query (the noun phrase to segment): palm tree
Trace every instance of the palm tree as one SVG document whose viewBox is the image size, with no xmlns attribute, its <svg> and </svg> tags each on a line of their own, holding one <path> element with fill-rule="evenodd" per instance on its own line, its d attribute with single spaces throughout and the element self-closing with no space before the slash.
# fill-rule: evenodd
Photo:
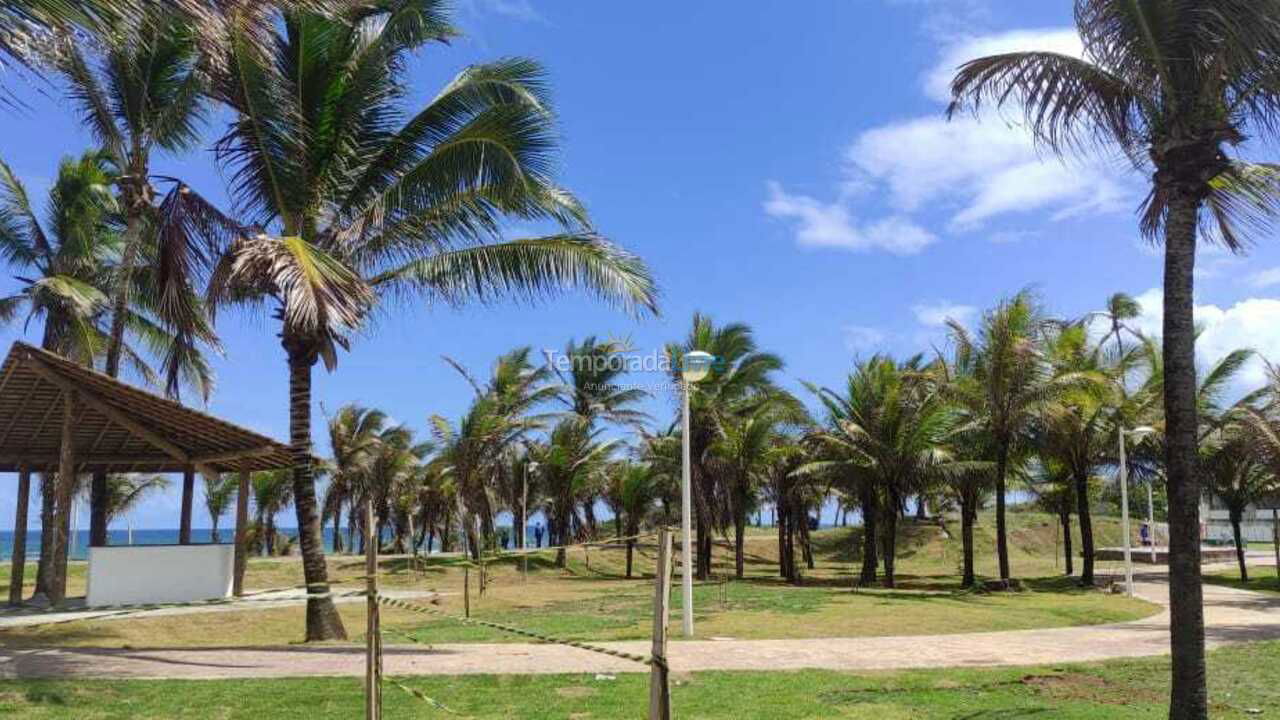
<svg viewBox="0 0 1280 720">
<path fill-rule="evenodd" d="M 943 389 L 931 381 L 918 355 L 900 364 L 886 356 L 877 355 L 858 364 L 848 379 L 847 392 L 843 395 L 829 389 L 814 389 L 825 406 L 835 429 L 816 435 L 822 445 L 830 447 L 859 464 L 872 481 L 885 510 L 881 544 L 885 570 L 884 585 L 891 588 L 896 584 L 895 570 L 897 522 L 905 497 L 920 488 L 942 460 L 941 451 L 953 427 L 954 414 L 946 401 Z"/>
<path fill-rule="evenodd" d="M 501 486 L 495 480 L 503 470 L 505 454 L 527 438 L 529 433 L 544 426 L 546 417 L 532 413 L 536 407 L 554 398 L 558 388 L 549 383 L 550 369 L 532 365 L 530 347 L 522 347 L 500 356 L 494 364 L 488 382 L 481 383 L 456 362 L 445 358 L 471 385 L 475 394 L 471 405 L 455 427 L 446 419 L 435 414 L 429 420 L 439 449 L 437 460 L 452 478 L 460 507 L 466 517 L 461 518 L 473 557 L 478 560 L 482 549 L 482 537 L 475 532 L 474 519 L 481 521 L 483 539 L 493 541 L 496 504 L 490 494 Z"/>
<path fill-rule="evenodd" d="M 1277 489 L 1277 479 L 1268 466 L 1269 453 L 1253 448 L 1254 436 L 1236 420 L 1228 419 L 1227 423 L 1212 430 L 1201 445 L 1201 464 L 1208 491 L 1221 500 L 1226 507 L 1232 528 L 1241 580 L 1247 582 L 1246 547 L 1242 533 L 1243 514 L 1247 507 Z M 1240 413 L 1256 412 L 1249 408 L 1239 408 Z"/>
<path fill-rule="evenodd" d="M 959 68 L 952 87 L 952 114 L 964 107 L 978 108 L 988 103 L 1018 103 L 1036 140 L 1058 153 L 1077 152 L 1091 145 L 1121 151 L 1153 183 L 1139 222 L 1143 235 L 1165 243 L 1164 306 L 1164 403 L 1168 426 L 1166 448 L 1169 500 L 1172 675 L 1170 713 L 1172 720 L 1208 717 L 1199 549 L 1199 480 L 1196 473 L 1197 435 L 1193 294 L 1196 241 L 1201 222 L 1214 229 L 1210 236 L 1237 250 L 1252 237 L 1267 237 L 1278 206 L 1275 168 L 1244 163 L 1227 153 L 1253 134 L 1274 138 L 1280 106 L 1275 58 L 1280 51 L 1280 6 L 1248 0 L 1146 0 L 1076 0 L 1076 22 L 1085 52 L 1081 59 L 1050 52 L 1017 52 L 976 59 Z"/>
<path fill-rule="evenodd" d="M 140 300 L 155 309 L 158 323 L 172 336 L 160 352 L 166 393 L 177 398 L 185 378 L 198 377 L 197 386 L 206 402 L 213 385 L 199 348 L 218 346 L 197 288 L 215 253 L 239 231 L 237 226 L 180 180 L 151 176 L 151 155 L 158 150 L 175 153 L 191 149 L 199 139 L 198 130 L 204 114 L 204 74 L 197 65 L 197 31 L 175 7 L 156 7 L 133 13 L 102 38 L 103 57 L 97 63 L 85 58 L 80 43 L 68 41 L 56 61 L 82 118 L 120 174 L 115 177 L 124 224 L 122 246 L 107 292 L 112 299 L 105 351 L 105 373 L 118 378 L 133 304 Z M 106 531 L 98 498 L 106 483 L 106 473 L 97 471 L 92 478 L 90 545 L 105 544 Z M 171 186 L 163 199 L 156 185 L 157 180 Z"/>
<path fill-rule="evenodd" d="M 221 543 L 219 531 L 220 519 L 227 511 L 238 493 L 238 478 L 232 474 L 226 474 L 215 478 L 204 476 L 204 490 L 206 508 L 209 514 L 211 525 L 211 543 Z"/>
<path fill-rule="evenodd" d="M 1095 467 L 1109 456 L 1115 435 L 1112 418 L 1123 399 L 1119 389 L 1126 363 L 1118 359 L 1115 369 L 1107 366 L 1102 347 L 1090 343 L 1085 325 L 1081 322 L 1058 329 L 1045 339 L 1045 356 L 1056 379 L 1075 378 L 1080 386 L 1064 389 L 1041 407 L 1039 419 L 1033 424 L 1037 450 L 1042 457 L 1055 461 L 1070 474 L 1073 482 L 1081 535 L 1082 565 L 1081 586 L 1092 586 L 1094 581 L 1094 548 L 1089 486 Z"/>
<path fill-rule="evenodd" d="M 285 470 L 256 471 L 251 478 L 251 484 L 254 495 L 254 505 L 256 513 L 256 524 L 259 532 L 258 539 L 263 555 L 272 555 L 276 549 L 276 530 L 275 519 L 277 514 L 286 509 L 293 500 L 291 474 Z"/>
<path fill-rule="evenodd" d="M 0 161 L 0 252 L 17 274 L 21 289 L 13 295 L 0 299 L 0 320 L 9 323 L 22 316 L 25 329 L 34 319 L 42 322 L 41 348 L 90 366 L 101 347 L 101 316 L 106 300 L 103 289 L 117 240 L 114 199 L 110 192 L 111 174 L 100 153 L 87 153 L 76 159 L 63 159 L 48 198 L 45 220 L 36 213 L 26 188 L 7 165 Z M 41 526 L 48 529 L 49 542 L 41 542 L 35 594 L 58 598 L 70 521 L 70 502 L 75 484 L 74 478 L 56 479 L 53 473 L 41 474 Z"/>
<path fill-rule="evenodd" d="M 539 466 L 539 472 L 546 497 L 546 512 L 551 543 L 561 546 L 557 550 L 556 567 L 566 568 L 567 555 L 563 546 L 572 542 L 572 530 L 580 500 L 590 486 L 602 480 L 608 467 L 610 456 L 617 444 L 616 440 L 600 440 L 604 429 L 592 429 L 590 424 L 579 418 L 571 416 L 560 420 L 552 429 L 545 444 L 530 447 Z"/>
<path fill-rule="evenodd" d="M 169 480 L 163 476 L 153 475 L 113 474 L 108 476 L 107 491 L 105 497 L 108 523 L 134 511 L 146 495 L 166 491 L 169 487 Z"/>
<path fill-rule="evenodd" d="M 614 498 L 617 510 L 618 534 L 626 538 L 626 578 L 631 579 L 633 572 L 633 554 L 637 536 L 653 509 L 661 489 L 659 476 L 651 466 L 631 461 L 624 461 L 615 464 L 609 471 L 610 495 Z"/>
<path fill-rule="evenodd" d="M 200 139 L 199 130 L 205 114 L 205 74 L 199 65 L 197 29 L 177 10 L 157 8 L 140 15 L 108 37 L 100 63 L 87 59 L 76 44 L 70 44 L 58 63 L 83 120 L 118 171 L 119 206 L 125 220 L 121 254 L 110 292 L 112 306 L 104 372 L 113 377 L 119 376 L 131 294 L 145 288 L 156 295 L 152 302 L 163 325 L 174 333 L 174 341 L 163 361 L 168 394 L 178 396 L 185 359 L 201 344 L 216 347 L 217 341 L 195 287 L 217 253 L 239 234 L 240 228 L 179 179 L 152 176 L 151 157 L 157 151 L 177 153 L 192 149 Z M 133 275 L 146 268 L 153 282 L 140 286 Z M 161 193 L 155 182 L 169 185 L 168 193 Z"/>
<path fill-rule="evenodd" d="M 620 385 L 617 380 L 628 371 L 625 354 L 630 349 L 625 343 L 613 340 L 599 341 L 592 335 L 580 342 L 569 341 L 562 355 L 557 357 L 552 365 L 562 384 L 559 395 L 561 402 L 575 415 L 593 422 L 597 420 L 622 425 L 638 426 L 649 420 L 649 416 L 633 407 L 644 400 L 649 394 L 642 389 Z"/>
<path fill-rule="evenodd" d="M 332 371 L 337 354 L 382 298 L 426 297 L 453 303 L 507 296 L 534 299 L 578 287 L 629 310 L 654 311 L 655 286 L 640 260 L 597 236 L 574 196 L 553 184 L 554 125 L 544 75 L 535 62 L 517 59 L 466 68 L 417 113 L 405 118 L 402 102 L 408 91 L 407 59 L 417 48 L 455 35 L 438 0 L 409 0 L 400 3 L 356 2 L 340 13 L 318 13 L 292 6 L 279 10 L 278 21 L 246 30 L 233 26 L 211 92 L 237 115 L 218 144 L 218 156 L 231 172 L 233 197 L 262 231 L 237 241 L 215 269 L 210 296 L 215 305 L 237 303 L 258 310 L 274 306 L 290 373 L 290 443 L 294 454 L 295 500 L 306 580 L 318 594 L 328 591 L 310 455 L 311 369 L 319 359 Z M 331 600 L 316 598 L 308 602 L 308 639 L 331 639 L 345 634 Z M 503 219 L 558 222 L 563 232 L 540 238 L 498 241 Z M 268 36 L 265 52 L 253 34 Z"/>
<path fill-rule="evenodd" d="M 690 394 L 690 426 L 691 468 L 697 539 L 696 578 L 706 579 L 710 572 L 713 530 L 718 529 L 717 496 L 718 478 L 708 463 L 708 450 L 718 435 L 720 426 L 738 417 L 746 416 L 762 405 L 777 401 L 778 390 L 772 379 L 772 374 L 785 366 L 780 356 L 759 351 L 751 327 L 740 323 L 716 326 L 710 317 L 695 312 L 690 331 L 684 343 L 668 343 L 667 356 L 671 361 L 673 382 L 679 383 L 679 359 L 689 352 L 697 350 L 709 353 L 716 358 L 709 374 L 693 388 Z"/>
<path fill-rule="evenodd" d="M 332 457 L 328 463 L 329 483 L 326 490 L 322 516 L 332 515 L 334 526 L 334 552 L 341 552 L 343 548 L 340 529 L 343 506 L 350 506 L 353 520 L 360 514 L 356 496 L 361 473 L 365 471 L 371 455 L 375 452 L 381 435 L 385 431 L 386 414 L 378 410 L 366 408 L 356 404 L 349 404 L 341 407 L 329 421 L 328 427 Z"/>
<path fill-rule="evenodd" d="M 784 416 L 779 406 L 770 404 L 758 407 L 749 415 L 731 420 L 719 426 L 719 435 L 708 449 L 710 457 L 708 464 L 720 478 L 725 491 L 734 526 L 735 578 L 742 579 L 744 575 L 744 551 L 745 529 L 749 512 L 758 504 L 758 493 L 765 471 L 778 449 L 777 441 L 781 425 L 791 419 Z"/>
<path fill-rule="evenodd" d="M 1070 378 L 1053 378 L 1037 340 L 1048 324 L 1033 296 L 1024 290 L 985 314 L 976 339 L 958 322 L 948 320 L 956 350 L 957 364 L 970 369 L 949 385 L 951 395 L 990 436 L 995 465 L 996 537 L 1000 580 L 1007 582 L 1010 578 L 1006 509 L 1007 480 L 1012 454 L 1016 452 L 1041 409 Z"/>
</svg>

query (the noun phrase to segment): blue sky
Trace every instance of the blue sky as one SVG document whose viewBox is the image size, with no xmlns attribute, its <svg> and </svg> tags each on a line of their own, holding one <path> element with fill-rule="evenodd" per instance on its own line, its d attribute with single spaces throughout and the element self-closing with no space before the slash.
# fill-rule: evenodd
<svg viewBox="0 0 1280 720">
<path fill-rule="evenodd" d="M 331 374 L 316 370 L 316 445 L 325 452 L 324 411 L 352 401 L 380 408 L 421 429 L 432 412 L 456 417 L 468 402 L 468 385 L 439 359 L 445 353 L 482 374 L 496 355 L 520 344 L 549 349 L 586 335 L 629 337 L 642 352 L 684 335 L 694 310 L 754 326 L 760 345 L 786 358 L 785 383 L 837 384 L 854 358 L 881 350 L 904 355 L 944 342 L 943 317 L 972 322 L 983 308 L 1024 287 L 1035 287 L 1055 313 L 1070 316 L 1094 310 L 1110 292 L 1126 291 L 1144 300 L 1143 328 L 1159 330 L 1160 256 L 1136 235 L 1134 211 L 1143 194 L 1142 180 L 1105 157 L 1065 165 L 1034 150 L 1013 115 L 944 122 L 945 83 L 955 65 L 979 54 L 1040 46 L 1077 53 L 1067 0 L 829 0 L 809 2 L 598 3 L 468 0 L 458 3 L 457 21 L 467 36 L 422 52 L 415 63 L 413 102 L 421 103 L 463 66 L 514 54 L 537 58 L 549 71 L 563 128 L 562 182 L 584 198 L 601 232 L 645 258 L 662 286 L 662 318 L 635 321 L 576 295 L 532 307 L 503 304 L 459 310 L 406 305 L 383 315 Z M 1248 344 L 1280 359 L 1280 244 L 1263 243 L 1244 259 L 1208 249 L 1202 258 L 1197 294 L 1205 358 Z M 219 386 L 209 408 L 221 416 L 284 439 L 287 426 L 284 358 L 271 323 L 231 316 L 219 320 L 227 356 L 216 362 Z M 27 92 L 30 110 L 0 115 L 0 154 L 38 195 L 48 186 L 60 155 L 80 152 L 91 143 L 54 87 L 44 96 Z M 211 197 L 226 197 L 209 152 L 160 160 L 157 172 L 182 176 Z M 175 527 L 177 500 L 157 497 L 133 517 L 137 527 Z M 0 528 L 12 527 L 13 482 L 0 482 Z M 675 406 L 665 395 L 651 401 L 649 411 L 667 423 Z M 19 327 L 0 332 L 4 345 L 22 335 Z"/>
</svg>

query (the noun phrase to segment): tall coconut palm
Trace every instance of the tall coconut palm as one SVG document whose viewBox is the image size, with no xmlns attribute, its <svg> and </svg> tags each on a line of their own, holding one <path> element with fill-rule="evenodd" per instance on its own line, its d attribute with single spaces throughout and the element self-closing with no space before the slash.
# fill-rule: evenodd
<svg viewBox="0 0 1280 720">
<path fill-rule="evenodd" d="M 1168 425 L 1166 452 L 1169 494 L 1172 673 L 1170 718 L 1208 717 L 1199 546 L 1199 480 L 1197 474 L 1193 292 L 1196 243 L 1200 225 L 1214 229 L 1208 235 L 1237 250 L 1254 237 L 1266 237 L 1280 206 L 1275 167 L 1246 164 L 1228 153 L 1252 135 L 1274 139 L 1280 115 L 1280 65 L 1280 5 L 1250 0 L 1075 0 L 1076 23 L 1084 48 L 1083 58 L 1042 51 L 1009 53 L 977 59 L 962 66 L 954 79 L 952 112 L 991 104 L 1020 104 L 1034 138 L 1053 151 L 1070 154 L 1095 145 L 1120 152 L 1151 179 L 1151 191 L 1140 214 L 1142 234 L 1165 243 L 1163 331 L 1166 375 L 1164 402 Z"/>
<path fill-rule="evenodd" d="M 756 506 L 766 470 L 778 449 L 777 439 L 783 424 L 793 419 L 786 417 L 778 405 L 769 404 L 758 407 L 751 414 L 720 424 L 717 437 L 708 449 L 709 457 L 708 464 L 721 479 L 734 527 L 735 577 L 742 580 L 744 573 L 744 552 L 745 530 L 749 512 Z"/>
<path fill-rule="evenodd" d="M 371 456 L 375 453 L 381 435 L 385 430 L 386 416 L 384 412 L 354 404 L 349 404 L 341 407 L 329 421 L 328 428 L 332 457 L 328 462 L 329 483 L 326 489 L 323 515 L 332 515 L 334 531 L 334 552 L 341 552 L 343 547 L 340 529 L 343 507 L 350 506 L 353 520 L 361 514 L 356 499 L 361 473 L 365 471 Z"/>
<path fill-rule="evenodd" d="M 690 391 L 690 425 L 691 469 L 697 540 L 695 567 L 698 579 L 706 579 L 710 571 L 713 532 L 722 526 L 717 509 L 718 478 L 708 463 L 708 449 L 715 440 L 721 425 L 749 414 L 762 405 L 775 402 L 779 394 L 772 375 L 785 366 L 780 356 L 759 350 L 750 327 L 740 322 L 717 326 L 709 316 L 695 312 L 689 334 L 683 342 L 668 344 L 666 351 L 671 362 L 673 382 L 682 382 L 679 376 L 679 359 L 692 350 L 707 352 L 717 358 L 708 375 Z"/>
<path fill-rule="evenodd" d="M 1081 538 L 1082 564 L 1080 583 L 1088 588 L 1094 581 L 1094 549 L 1089 484 L 1097 465 L 1110 456 L 1115 436 L 1112 418 L 1123 400 L 1119 388 L 1125 363 L 1118 363 L 1119 372 L 1107 366 L 1103 348 L 1090 342 L 1085 324 L 1077 323 L 1054 331 L 1045 341 L 1045 358 L 1056 378 L 1074 377 L 1080 382 L 1077 387 L 1064 389 L 1041 407 L 1038 419 L 1033 424 L 1037 452 L 1044 458 L 1054 461 L 1068 471 L 1074 484 L 1072 495 L 1076 499 Z"/>
<path fill-rule="evenodd" d="M 237 496 L 239 487 L 238 478 L 233 474 L 227 474 L 215 477 L 204 476 L 204 493 L 206 509 L 209 515 L 211 526 L 211 543 L 221 543 L 219 530 L 220 520 L 230 507 L 232 502 Z"/>
<path fill-rule="evenodd" d="M 72 44 L 58 62 L 83 120 L 120 173 L 116 179 L 125 225 L 120 258 L 110 292 L 112 305 L 104 371 L 113 378 L 119 375 L 131 294 L 140 289 L 133 276 L 143 267 L 154 277 L 150 287 L 161 322 L 175 333 L 176 340 L 164 362 L 167 392 L 178 395 L 184 355 L 198 344 L 217 345 L 196 287 L 218 253 L 241 229 L 181 180 L 152 175 L 152 155 L 159 151 L 178 153 L 192 149 L 200 139 L 199 130 L 205 115 L 205 76 L 198 64 L 196 28 L 179 11 L 157 7 L 130 20 L 103 42 L 103 57 L 95 62 Z M 156 183 L 170 187 L 162 193 Z"/>
<path fill-rule="evenodd" d="M 1006 509 L 1007 481 L 1011 459 L 1040 410 L 1063 383 L 1053 379 L 1038 342 L 1048 324 L 1036 300 L 1029 292 L 1024 291 L 1003 301 L 983 316 L 976 338 L 964 326 L 953 320 L 948 322 L 956 349 L 957 363 L 970 369 L 949 385 L 953 397 L 990 436 L 995 465 L 996 539 L 1000 580 L 1009 581 L 1010 573 Z"/>
<path fill-rule="evenodd" d="M 491 493 L 501 487 L 493 481 L 504 471 L 504 457 L 532 432 L 545 426 L 546 417 L 533 413 L 536 407 L 553 399 L 558 389 L 549 383 L 550 369 L 532 364 L 530 347 L 522 347 L 500 356 L 493 365 L 489 379 L 482 383 L 455 361 L 445 358 L 471 385 L 475 394 L 471 405 L 455 427 L 446 419 L 437 415 L 430 418 L 433 433 L 439 447 L 438 460 L 452 477 L 460 506 L 466 516 L 463 520 L 464 532 L 468 536 L 473 556 L 478 560 L 484 540 L 494 540 L 494 517 L 497 509 Z M 474 522 L 477 518 L 481 524 L 483 538 L 475 533 Z"/>
<path fill-rule="evenodd" d="M 1232 528 L 1241 580 L 1247 582 L 1246 545 L 1242 532 L 1243 515 L 1247 507 L 1263 497 L 1273 492 L 1280 486 L 1267 461 L 1270 453 L 1260 452 L 1252 446 L 1256 438 L 1238 421 L 1230 418 L 1227 423 L 1211 431 L 1202 443 L 1200 458 L 1207 491 L 1225 505 Z M 1239 412 L 1250 412 L 1251 409 L 1240 408 Z"/>
<path fill-rule="evenodd" d="M 112 297 L 105 351 L 105 373 L 118 378 L 135 293 L 156 310 L 157 320 L 173 337 L 160 354 L 166 393 L 176 398 L 193 363 L 207 370 L 200 359 L 200 346 L 218 347 L 198 289 L 217 249 L 228 244 L 239 228 L 180 180 L 152 176 L 152 155 L 158 151 L 177 153 L 191 149 L 199 139 L 198 130 L 204 114 L 204 76 L 197 64 L 197 30 L 176 7 L 157 5 L 126 16 L 101 38 L 102 58 L 86 57 L 82 43 L 68 42 L 56 61 L 83 120 L 119 172 L 115 179 L 124 223 L 121 249 L 107 293 Z M 105 544 L 106 532 L 99 496 L 105 487 L 106 473 L 96 472 L 92 481 L 90 545 Z M 200 388 L 206 401 L 211 384 L 206 377 Z M 157 183 L 170 186 L 163 197 Z"/>
<path fill-rule="evenodd" d="M 570 416 L 559 421 L 552 429 L 545 444 L 530 447 L 537 462 L 546 498 L 546 506 L 551 543 L 561 546 L 557 551 L 556 566 L 564 569 L 567 563 L 567 555 L 563 546 L 573 541 L 572 531 L 580 501 L 589 486 L 602 482 L 607 471 L 610 457 L 619 441 L 602 439 L 603 429 L 593 429 L 590 424 L 575 416 Z"/>
<path fill-rule="evenodd" d="M 618 381 L 628 370 L 626 352 L 630 349 L 626 343 L 614 340 L 601 341 L 590 335 L 579 344 L 570 339 L 561 356 L 557 356 L 551 366 L 561 380 L 560 400 L 569 411 L 585 419 L 632 426 L 637 426 L 649 420 L 649 416 L 634 406 L 649 396 L 643 389 L 621 385 Z"/>
<path fill-rule="evenodd" d="M 466 68 L 420 110 L 405 116 L 409 56 L 424 45 L 456 35 L 438 0 L 409 0 L 397 3 L 355 2 L 340 14 L 320 14 L 296 7 L 279 10 L 278 21 L 230 32 L 212 93 L 237 115 L 218 144 L 218 156 L 231 172 L 233 197 L 262 232 L 238 241 L 216 267 L 210 295 L 215 304 L 238 303 L 254 309 L 274 308 L 289 369 L 291 445 L 295 464 L 295 501 L 307 582 L 318 594 L 327 591 L 310 454 L 311 369 L 321 358 L 331 371 L 342 348 L 383 298 L 423 297 L 453 303 L 510 296 L 531 300 L 576 287 L 630 310 L 654 310 L 655 288 L 642 262 L 596 235 L 579 203 L 551 180 L 556 135 L 544 75 L 536 63 L 518 58 Z M 308 602 L 308 639 L 329 639 L 346 634 L 331 600 L 315 598 Z M 559 223 L 563 232 L 539 238 L 500 241 L 504 218 Z M 264 33 L 271 39 L 266 53 L 252 36 Z"/>
<path fill-rule="evenodd" d="M 954 417 L 941 388 L 930 381 L 919 356 L 899 364 L 887 356 L 877 355 L 858 364 L 849 377 L 847 392 L 843 394 L 827 389 L 816 390 L 837 428 L 819 436 L 824 444 L 860 457 L 862 467 L 873 480 L 884 506 L 882 542 L 886 587 L 895 587 L 897 521 L 906 496 L 920 487 L 941 459 L 940 452 L 953 427 Z"/>
<path fill-rule="evenodd" d="M 637 535 L 653 510 L 661 490 L 661 479 L 651 466 L 631 461 L 624 461 L 615 464 L 609 471 L 610 494 L 614 499 L 617 511 L 618 534 L 626 538 L 626 578 L 631 579 L 633 572 L 633 556 Z"/>
</svg>

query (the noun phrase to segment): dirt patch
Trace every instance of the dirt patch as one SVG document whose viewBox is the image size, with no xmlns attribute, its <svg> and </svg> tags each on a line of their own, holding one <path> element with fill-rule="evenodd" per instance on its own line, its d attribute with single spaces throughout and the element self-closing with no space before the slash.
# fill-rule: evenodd
<svg viewBox="0 0 1280 720">
<path fill-rule="evenodd" d="M 1149 702 L 1158 703 L 1163 701 L 1163 697 L 1149 691 L 1112 683 L 1102 676 L 1085 673 L 1070 672 L 1056 675 L 1029 675 L 1022 678 L 1021 684 L 1035 688 L 1038 693 L 1055 699 L 1084 701 L 1094 703 L 1117 705 L 1128 705 L 1137 702 Z"/>
<path fill-rule="evenodd" d="M 556 689 L 556 694 L 561 697 L 573 699 L 577 699 L 589 697 L 595 695 L 597 691 L 593 688 L 582 686 L 567 686 Z"/>
</svg>

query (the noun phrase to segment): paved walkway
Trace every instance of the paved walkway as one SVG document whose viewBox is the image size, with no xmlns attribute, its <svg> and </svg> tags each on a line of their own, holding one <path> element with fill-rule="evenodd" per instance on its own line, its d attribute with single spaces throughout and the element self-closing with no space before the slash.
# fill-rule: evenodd
<svg viewBox="0 0 1280 720">
<path fill-rule="evenodd" d="M 865 670 L 940 667 L 1051 664 L 1158 655 L 1168 653 L 1168 611 L 1145 619 L 1121 624 L 1068 628 L 927 636 L 769 640 L 673 641 L 669 650 L 671 665 L 675 671 L 716 670 L 791 670 L 806 669 Z M 363 648 L 350 646 L 306 647 L 141 650 L 56 648 L 32 650 L 0 650 L 0 677 L 75 676 L 172 678 L 213 678 L 363 675 Z M 443 644 L 431 646 L 387 646 L 384 659 L 386 671 L 390 675 L 503 673 L 641 672 L 647 670 L 638 664 L 574 648 L 536 644 Z M 1205 585 L 1206 634 L 1210 645 L 1280 638 L 1280 596 Z M 1157 575 L 1143 575 L 1136 588 L 1140 596 L 1167 606 L 1168 585 Z M 604 644 L 638 654 L 648 653 L 647 641 Z"/>
<path fill-rule="evenodd" d="M 243 600 L 178 607 L 164 607 L 148 610 L 102 610 L 76 609 L 76 602 L 71 602 L 65 611 L 53 612 L 35 609 L 24 609 L 0 613 L 0 629 L 73 622 L 82 620 L 115 621 L 177 615 L 236 612 L 293 606 L 305 604 L 307 594 L 303 589 L 289 589 L 278 591 L 251 593 L 251 597 Z M 410 600 L 420 600 L 453 593 L 438 593 L 433 591 L 399 590 L 392 589 L 381 592 L 388 597 Z M 350 589 L 335 588 L 334 602 L 338 604 L 364 602 L 364 595 L 342 595 Z M 84 605 L 81 597 L 79 604 Z"/>
</svg>

